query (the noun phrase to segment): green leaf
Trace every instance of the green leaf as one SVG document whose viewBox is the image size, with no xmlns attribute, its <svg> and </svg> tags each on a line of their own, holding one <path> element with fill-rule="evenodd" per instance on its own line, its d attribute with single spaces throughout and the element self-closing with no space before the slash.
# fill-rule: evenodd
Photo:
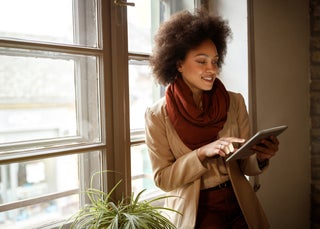
<svg viewBox="0 0 320 229">
<path fill-rule="evenodd" d="M 121 180 L 107 193 L 104 192 L 98 189 L 93 188 L 93 177 L 104 172 L 111 172 L 109 171 L 101 171 L 93 174 L 91 178 L 90 187 L 86 190 L 86 194 L 90 200 L 90 204 L 84 206 L 67 221 L 72 223 L 70 229 L 85 229 L 83 228 L 91 229 L 138 229 L 176 229 L 175 225 L 166 218 L 162 213 L 162 211 L 171 211 L 181 215 L 178 211 L 160 206 L 154 206 L 153 203 L 166 198 L 177 197 L 175 196 L 161 196 L 148 201 L 142 201 L 140 200 L 143 193 L 147 190 L 145 189 L 139 192 L 135 197 L 133 192 L 130 196 L 122 199 L 116 203 L 112 200 L 111 196 L 121 182 Z"/>
</svg>

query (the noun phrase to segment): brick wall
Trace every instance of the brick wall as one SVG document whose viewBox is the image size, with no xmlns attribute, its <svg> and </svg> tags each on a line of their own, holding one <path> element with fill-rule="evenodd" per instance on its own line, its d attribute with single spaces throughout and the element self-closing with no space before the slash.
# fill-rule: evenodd
<svg viewBox="0 0 320 229">
<path fill-rule="evenodd" d="M 311 228 L 316 229 L 320 229 L 320 0 L 310 0 L 310 78 L 310 102 L 311 130 Z"/>
</svg>

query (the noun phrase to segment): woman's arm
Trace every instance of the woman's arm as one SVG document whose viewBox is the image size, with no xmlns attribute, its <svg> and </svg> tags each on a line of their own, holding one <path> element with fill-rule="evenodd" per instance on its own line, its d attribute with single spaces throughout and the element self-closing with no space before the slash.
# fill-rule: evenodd
<svg viewBox="0 0 320 229">
<path fill-rule="evenodd" d="M 164 191 L 170 191 L 194 181 L 200 178 L 202 174 L 208 170 L 202 164 L 197 155 L 196 150 L 188 152 L 184 154 L 180 154 L 173 152 L 169 144 L 166 128 L 165 118 L 165 114 L 158 110 L 155 112 L 148 108 L 145 114 L 146 128 L 146 142 L 154 174 L 154 180 L 156 185 Z M 171 139 L 171 143 L 175 141 Z"/>
</svg>

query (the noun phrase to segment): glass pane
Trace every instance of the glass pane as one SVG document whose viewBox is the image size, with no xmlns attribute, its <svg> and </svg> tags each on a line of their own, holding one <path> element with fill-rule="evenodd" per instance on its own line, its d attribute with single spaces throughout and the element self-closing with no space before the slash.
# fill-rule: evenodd
<svg viewBox="0 0 320 229">
<path fill-rule="evenodd" d="M 161 90 L 160 86 L 155 83 L 149 68 L 147 61 L 130 61 L 129 68 L 129 82 L 130 104 L 130 130 L 140 129 L 144 129 L 144 114 L 147 107 L 153 104 L 156 100 L 160 98 Z"/>
<path fill-rule="evenodd" d="M 27 51 L 12 49 L 0 49 L 0 70 L 1 74 L 0 81 L 0 143 L 6 143 L 45 139 L 52 139 L 64 137 L 81 137 L 81 141 L 100 141 L 99 117 L 98 76 L 96 67 L 97 58 L 92 56 L 69 55 L 60 53 L 46 52 Z M 90 103 L 90 113 L 88 108 Z"/>
<path fill-rule="evenodd" d="M 78 0 L 0 0 L 0 38 L 20 39 L 67 44 L 72 44 L 84 46 L 97 47 L 97 16 L 95 6 L 97 1 L 93 0 L 82 1 Z M 84 32 L 90 28 L 90 31 Z"/>
<path fill-rule="evenodd" d="M 40 204 L 36 204 L 25 207 L 19 208 L 5 212 L 0 212 L 0 224 L 2 228 L 9 229 L 15 229 L 38 228 L 42 228 L 42 226 L 48 224 L 48 222 L 60 221 L 65 217 L 71 217 L 73 213 L 79 209 L 79 194 L 69 196 L 44 202 Z"/>
<path fill-rule="evenodd" d="M 182 0 L 178 1 L 166 0 L 132 0 L 129 2 L 134 2 L 136 6 L 132 7 L 127 7 L 128 17 L 128 42 L 129 52 L 136 53 L 151 53 L 154 34 L 161 22 L 165 20 L 170 17 L 170 15 L 178 11 L 185 10 L 191 10 L 194 8 L 195 4 L 194 5 L 195 0 Z"/>
<path fill-rule="evenodd" d="M 148 154 L 147 147 L 144 143 L 139 145 L 135 145 L 131 147 L 131 161 L 132 187 L 132 191 L 136 194 L 137 194 L 144 189 L 146 189 L 143 196 L 146 198 L 151 197 L 157 193 L 159 193 L 159 189 L 155 186 L 153 178 L 153 174 Z"/>
<path fill-rule="evenodd" d="M 128 19 L 128 44 L 129 52 L 151 53 L 151 45 L 152 29 L 153 19 L 151 16 L 151 5 L 154 0 L 150 1 L 151 0 L 138 0 L 134 1 L 129 1 L 135 3 L 135 7 L 127 7 Z M 160 0 L 155 0 L 156 3 Z"/>
<path fill-rule="evenodd" d="M 89 180 L 94 172 L 99 171 L 101 154 L 100 152 L 92 152 L 82 154 L 65 156 L 3 165 L 0 168 L 0 208 L 5 206 L 8 210 L 8 205 L 12 204 L 14 209 L 0 212 L 0 226 L 6 228 L 31 228 L 40 227 L 41 224 L 48 224 L 49 222 L 60 221 L 66 219 L 76 212 L 80 206 L 84 204 L 84 191 L 89 185 Z M 58 197 L 52 196 L 48 196 L 39 203 L 37 198 L 43 197 L 47 195 L 52 195 L 69 191 L 69 192 Z M 100 188 L 100 183 L 95 180 L 96 188 Z M 19 201 L 30 201 L 27 203 L 19 203 Z M 90 170 L 95 167 L 96 171 Z"/>
</svg>

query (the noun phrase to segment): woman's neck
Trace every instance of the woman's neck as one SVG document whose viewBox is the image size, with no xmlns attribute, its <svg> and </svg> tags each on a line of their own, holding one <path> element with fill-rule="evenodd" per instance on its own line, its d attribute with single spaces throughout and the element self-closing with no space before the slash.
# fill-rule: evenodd
<svg viewBox="0 0 320 229">
<path fill-rule="evenodd" d="M 202 104 L 203 106 L 202 101 L 202 93 L 203 95 L 202 91 L 198 91 L 197 93 L 193 93 L 193 98 L 195 103 L 198 108 L 202 110 Z"/>
</svg>

